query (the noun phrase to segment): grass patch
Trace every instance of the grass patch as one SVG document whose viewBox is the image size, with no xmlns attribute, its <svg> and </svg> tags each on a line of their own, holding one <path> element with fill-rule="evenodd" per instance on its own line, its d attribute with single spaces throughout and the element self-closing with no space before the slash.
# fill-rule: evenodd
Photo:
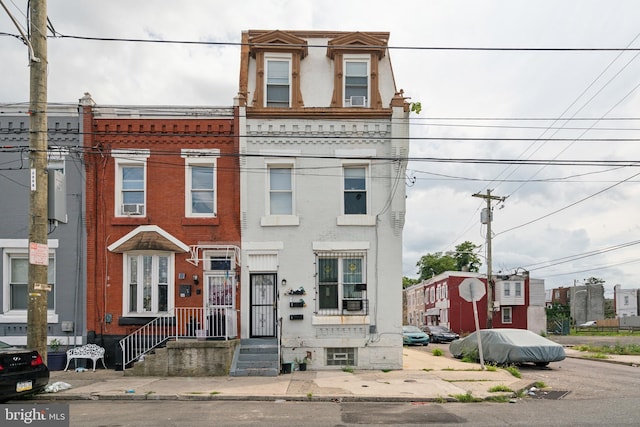
<svg viewBox="0 0 640 427">
<path fill-rule="evenodd" d="M 216 391 L 212 391 L 208 394 L 211 395 L 217 395 L 221 393 L 222 392 Z"/>
<path fill-rule="evenodd" d="M 595 359 L 606 359 L 610 357 L 606 354 L 602 353 L 595 353 L 591 354 L 583 355 L 584 358 Z"/>
<path fill-rule="evenodd" d="M 434 370 L 431 368 L 423 368 L 422 370 L 426 372 L 429 372 Z"/>
<path fill-rule="evenodd" d="M 447 401 L 447 399 L 441 396 L 437 396 L 435 399 L 435 402 L 439 403 L 443 404 L 441 403 L 446 403 Z"/>
<path fill-rule="evenodd" d="M 521 373 L 517 367 L 513 365 L 512 365 L 504 367 L 504 369 L 507 371 L 513 376 L 517 378 L 521 378 Z"/>
<path fill-rule="evenodd" d="M 640 355 L 640 344 L 628 344 L 624 345 L 618 344 L 613 345 L 603 345 L 599 346 L 595 345 L 583 345 L 577 346 L 574 348 L 582 352 L 586 352 L 606 354 L 623 355 Z"/>
<path fill-rule="evenodd" d="M 438 348 L 436 348 L 432 350 L 432 355 L 435 356 L 443 356 L 444 352 L 440 349 Z"/>
<path fill-rule="evenodd" d="M 463 394 L 455 394 L 450 396 L 454 398 L 459 402 L 466 403 L 476 402 L 480 402 L 483 400 L 481 399 L 473 396 L 470 390 L 467 393 Z"/>
<path fill-rule="evenodd" d="M 490 364 L 489 365 L 485 365 L 485 369 L 488 371 L 492 372 L 496 372 L 498 368 L 497 367 L 496 365 Z"/>
<path fill-rule="evenodd" d="M 342 370 L 343 372 L 352 373 L 354 372 L 354 368 L 350 366 L 346 366 L 342 368 Z"/>
<path fill-rule="evenodd" d="M 488 391 L 493 393 L 496 392 L 512 392 L 514 391 L 505 385 L 497 385 L 497 386 L 490 387 Z"/>
<path fill-rule="evenodd" d="M 542 389 L 547 387 L 547 385 L 542 381 L 538 381 L 534 383 L 534 386 L 539 389 Z"/>
<path fill-rule="evenodd" d="M 306 394 L 308 400 L 312 400 L 313 395 L 310 391 L 308 394 L 307 392 L 307 396 Z"/>
<path fill-rule="evenodd" d="M 510 401 L 512 397 L 508 395 L 494 395 L 496 396 L 491 396 L 487 397 L 484 401 L 498 403 L 506 403 Z"/>
<path fill-rule="evenodd" d="M 462 361 L 468 363 L 477 363 L 479 360 L 479 354 L 477 350 L 473 350 L 475 351 L 468 352 L 463 354 L 461 360 Z"/>
<path fill-rule="evenodd" d="M 384 373 L 392 372 L 391 371 L 391 369 L 382 369 L 381 371 Z"/>
</svg>

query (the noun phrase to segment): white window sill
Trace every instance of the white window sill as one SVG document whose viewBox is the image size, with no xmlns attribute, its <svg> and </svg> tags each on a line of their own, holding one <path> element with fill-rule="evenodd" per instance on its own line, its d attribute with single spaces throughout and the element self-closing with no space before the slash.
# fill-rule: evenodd
<svg viewBox="0 0 640 427">
<path fill-rule="evenodd" d="M 340 226 L 348 225 L 353 226 L 376 226 L 376 220 L 375 216 L 367 215 L 344 215 L 337 217 L 337 225 Z"/>
<path fill-rule="evenodd" d="M 270 215 L 261 217 L 261 226 L 298 226 L 300 222 L 299 220 L 299 216 L 295 215 Z"/>
<path fill-rule="evenodd" d="M 320 313 L 312 316 L 312 325 L 316 326 L 331 325 L 355 325 L 370 324 L 370 319 L 369 315 L 349 315 L 345 316 L 339 315 L 323 315 Z"/>
<path fill-rule="evenodd" d="M 21 311 L 19 312 L 7 312 L 4 314 L 0 314 L 0 323 L 27 323 L 27 318 L 28 316 L 26 311 Z M 58 323 L 58 314 L 53 312 L 48 312 L 47 317 L 47 323 Z"/>
</svg>

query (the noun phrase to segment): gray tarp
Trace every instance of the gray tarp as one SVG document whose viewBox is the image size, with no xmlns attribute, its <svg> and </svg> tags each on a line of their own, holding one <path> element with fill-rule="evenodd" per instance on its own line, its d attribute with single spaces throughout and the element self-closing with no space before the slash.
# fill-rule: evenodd
<svg viewBox="0 0 640 427">
<path fill-rule="evenodd" d="M 480 331 L 482 344 L 483 354 L 485 361 L 501 364 L 530 362 L 535 363 L 544 363 L 563 360 L 565 356 L 564 348 L 560 345 L 528 330 L 514 329 L 491 329 Z M 449 347 L 451 354 L 455 357 L 462 357 L 466 354 L 477 353 L 477 331 L 466 337 L 452 342 Z"/>
</svg>

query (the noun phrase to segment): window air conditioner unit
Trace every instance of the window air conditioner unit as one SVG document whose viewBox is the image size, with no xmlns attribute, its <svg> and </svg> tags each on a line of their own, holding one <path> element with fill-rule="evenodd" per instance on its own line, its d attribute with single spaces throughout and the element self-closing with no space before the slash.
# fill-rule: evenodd
<svg viewBox="0 0 640 427">
<path fill-rule="evenodd" d="M 350 106 L 353 107 L 366 107 L 366 97 L 364 96 L 351 96 L 350 99 Z"/>
<path fill-rule="evenodd" d="M 363 300 L 343 300 L 343 309 L 344 309 L 348 311 L 359 311 L 363 310 Z"/>
<path fill-rule="evenodd" d="M 144 205 L 142 204 L 123 204 L 122 207 L 122 213 L 125 215 L 143 215 L 144 213 Z"/>
</svg>

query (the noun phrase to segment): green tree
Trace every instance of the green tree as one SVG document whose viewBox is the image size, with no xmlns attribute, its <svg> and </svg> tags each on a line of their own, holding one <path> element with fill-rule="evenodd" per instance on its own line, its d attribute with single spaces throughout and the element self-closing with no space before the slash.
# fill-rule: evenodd
<svg viewBox="0 0 640 427">
<path fill-rule="evenodd" d="M 480 267 L 482 264 L 480 258 L 476 254 L 476 250 L 481 247 L 469 241 L 466 241 L 456 246 L 456 251 L 453 255 L 456 261 L 456 271 L 463 271 L 478 272 Z"/>
<path fill-rule="evenodd" d="M 416 265 L 419 267 L 418 273 L 420 276 L 420 280 L 425 280 L 447 271 L 468 271 L 477 272 L 481 264 L 479 257 L 473 252 L 479 247 L 471 242 L 466 241 L 456 246 L 456 251 L 451 253 L 445 253 L 441 252 L 431 253 L 422 256 Z"/>
<path fill-rule="evenodd" d="M 404 289 L 420 282 L 420 279 L 414 279 L 404 276 L 403 277 L 402 283 L 403 289 Z"/>
</svg>

